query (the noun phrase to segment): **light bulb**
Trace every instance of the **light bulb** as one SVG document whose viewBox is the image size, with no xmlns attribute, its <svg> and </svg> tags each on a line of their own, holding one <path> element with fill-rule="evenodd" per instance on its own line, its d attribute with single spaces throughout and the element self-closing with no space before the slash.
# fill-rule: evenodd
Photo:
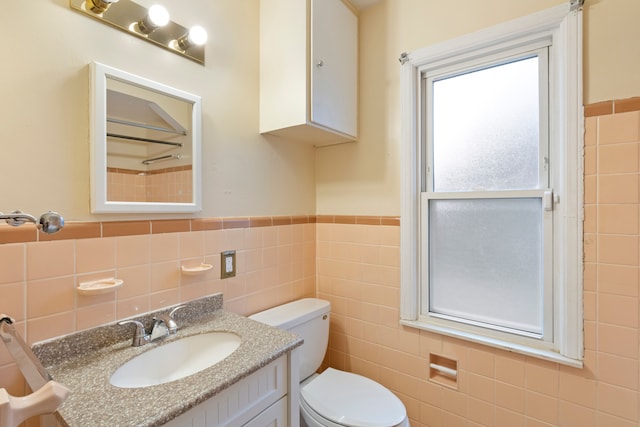
<svg viewBox="0 0 640 427">
<path fill-rule="evenodd" d="M 201 46 L 205 44 L 208 38 L 206 30 L 200 26 L 193 26 L 189 31 L 189 32 L 173 42 L 175 48 L 182 51 L 186 51 L 190 48 L 194 46 Z"/>
<path fill-rule="evenodd" d="M 195 26 L 190 29 L 188 36 L 188 40 L 191 45 L 201 46 L 205 44 L 208 38 L 207 32 L 203 27 L 199 26 Z"/>
<path fill-rule="evenodd" d="M 156 4 L 149 7 L 148 13 L 149 21 L 156 27 L 162 27 L 168 24 L 170 16 L 166 8 L 160 5 Z"/>
<path fill-rule="evenodd" d="M 151 33 L 160 27 L 167 25 L 170 19 L 168 11 L 162 5 L 155 4 L 150 7 L 145 17 L 137 23 L 137 27 L 140 33 L 147 35 Z"/>
</svg>

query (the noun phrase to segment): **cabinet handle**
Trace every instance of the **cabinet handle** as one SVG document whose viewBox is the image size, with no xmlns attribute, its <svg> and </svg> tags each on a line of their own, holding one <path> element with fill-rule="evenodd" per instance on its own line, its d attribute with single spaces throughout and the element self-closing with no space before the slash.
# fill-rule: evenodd
<svg viewBox="0 0 640 427">
<path fill-rule="evenodd" d="M 324 61 L 323 60 L 319 60 L 316 65 L 318 67 L 322 67 L 324 65 Z"/>
</svg>

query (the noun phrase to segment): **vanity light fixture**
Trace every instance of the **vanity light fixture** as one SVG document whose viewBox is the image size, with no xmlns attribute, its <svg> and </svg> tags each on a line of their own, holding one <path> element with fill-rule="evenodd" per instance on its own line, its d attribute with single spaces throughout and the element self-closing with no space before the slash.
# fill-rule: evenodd
<svg viewBox="0 0 640 427">
<path fill-rule="evenodd" d="M 187 34 L 185 34 L 176 40 L 175 45 L 179 50 L 186 51 L 191 48 L 195 46 L 202 46 L 207 42 L 208 36 L 206 31 L 203 27 L 195 25 L 197 26 L 192 27 Z"/>
<path fill-rule="evenodd" d="M 116 3 L 120 0 L 85 0 L 85 8 L 90 11 L 97 14 L 101 14 L 107 10 L 113 3 Z"/>
<path fill-rule="evenodd" d="M 70 0 L 71 8 L 90 17 L 162 47 L 172 52 L 204 65 L 204 53 L 207 36 L 206 30 L 198 25 L 189 29 L 170 20 L 169 12 L 162 5 L 154 5 L 148 8 L 138 4 L 131 0 Z"/>
</svg>

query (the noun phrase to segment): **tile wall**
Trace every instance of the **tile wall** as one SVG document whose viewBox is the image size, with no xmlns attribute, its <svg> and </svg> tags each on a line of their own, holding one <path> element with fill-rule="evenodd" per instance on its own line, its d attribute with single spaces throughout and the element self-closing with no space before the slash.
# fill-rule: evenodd
<svg viewBox="0 0 640 427">
<path fill-rule="evenodd" d="M 0 225 L 0 312 L 14 317 L 19 333 L 30 343 L 78 331 L 218 292 L 224 292 L 225 308 L 239 314 L 249 314 L 288 301 L 315 294 L 315 217 L 275 217 L 93 223 L 70 223 L 59 233 L 50 236 L 39 234 L 31 224 L 17 228 Z M 17 396 L 25 394 L 25 386 L 21 375 L 4 346 L 0 344 L 0 386 Z M 125 284 L 114 293 L 92 296 L 79 295 L 74 289 L 80 282 L 117 276 Z M 237 276 L 220 280 L 220 251 L 236 250 Z M 209 263 L 214 267 L 203 275 L 191 276 L 181 274 L 181 266 L 196 266 L 202 262 Z"/>
<path fill-rule="evenodd" d="M 636 427 L 640 425 L 639 360 L 640 339 L 639 290 L 640 243 L 639 238 L 640 98 L 599 104 L 586 108 L 585 173 L 585 278 L 584 289 L 585 333 L 585 368 L 577 369 L 426 332 L 399 326 L 399 227 L 325 223 L 317 223 L 317 281 L 318 295 L 331 301 L 333 313 L 330 337 L 330 348 L 326 364 L 366 375 L 384 384 L 399 395 L 408 409 L 412 427 L 455 427 L 459 426 L 538 427 L 546 426 L 581 427 Z M 429 381 L 427 363 L 430 352 L 457 360 L 459 376 L 458 387 L 454 389 Z"/>
</svg>

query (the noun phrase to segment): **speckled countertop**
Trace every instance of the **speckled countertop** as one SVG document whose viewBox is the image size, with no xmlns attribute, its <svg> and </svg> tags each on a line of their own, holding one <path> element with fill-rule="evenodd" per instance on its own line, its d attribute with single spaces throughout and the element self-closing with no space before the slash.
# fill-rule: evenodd
<svg viewBox="0 0 640 427">
<path fill-rule="evenodd" d="M 57 417 L 62 426 L 77 427 L 105 425 L 116 426 L 155 426 L 163 424 L 183 413 L 302 344 L 301 337 L 222 310 L 222 294 L 191 301 L 174 316 L 180 328 L 176 335 L 139 347 L 131 347 L 134 326 L 107 325 L 34 345 L 33 350 L 53 379 L 70 389 L 71 394 L 58 410 Z M 129 389 L 114 387 L 109 382 L 109 378 L 118 367 L 139 354 L 179 338 L 215 330 L 233 332 L 242 337 L 242 343 L 234 353 L 215 365 L 188 377 L 167 383 L 143 388 Z M 137 317 L 150 330 L 152 316 L 167 309 Z"/>
</svg>

